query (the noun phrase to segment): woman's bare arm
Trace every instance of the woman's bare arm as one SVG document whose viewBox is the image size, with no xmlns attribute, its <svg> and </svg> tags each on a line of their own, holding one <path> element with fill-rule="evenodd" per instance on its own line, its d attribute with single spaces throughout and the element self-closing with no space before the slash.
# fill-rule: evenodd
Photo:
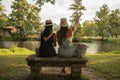
<svg viewBox="0 0 120 80">
<path fill-rule="evenodd" d="M 75 23 L 72 28 L 73 33 L 76 31 L 79 25 L 79 21 L 80 17 L 78 17 L 76 22 Z"/>
<path fill-rule="evenodd" d="M 55 33 L 54 38 L 53 46 L 54 48 L 57 44 L 56 43 L 57 39 L 57 35 Z"/>
</svg>

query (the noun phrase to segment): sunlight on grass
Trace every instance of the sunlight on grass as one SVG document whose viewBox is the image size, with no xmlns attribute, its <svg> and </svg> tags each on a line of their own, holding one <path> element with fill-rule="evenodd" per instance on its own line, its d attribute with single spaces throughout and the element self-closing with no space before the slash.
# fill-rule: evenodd
<svg viewBox="0 0 120 80">
<path fill-rule="evenodd" d="M 0 73 L 3 73 L 1 74 L 0 75 L 0 80 L 13 80 L 10 78 L 12 78 L 16 76 L 20 76 L 26 74 L 24 73 L 30 74 L 28 73 L 29 67 L 28 68 L 27 63 L 25 59 L 26 59 L 26 57 L 32 54 L 36 54 L 35 53 L 34 51 L 31 51 L 25 48 L 21 48 L 13 47 L 15 48 L 5 49 L 0 49 Z"/>
<path fill-rule="evenodd" d="M 34 54 L 36 52 L 26 49 L 27 48 L 23 48 L 13 47 L 14 48 L 6 49 L 0 49 L 0 55 L 11 55 L 9 54 L 18 55 L 23 55 L 30 54 Z"/>
<path fill-rule="evenodd" d="M 106 74 L 107 76 L 108 78 L 108 76 L 114 78 L 116 78 L 120 77 L 120 54 L 95 54 L 91 55 L 93 54 L 89 55 L 87 53 L 87 57 L 89 61 L 87 67 L 99 72 L 103 74 Z"/>
<path fill-rule="evenodd" d="M 35 52 L 24 48 L 19 48 L 13 47 L 15 48 L 5 49 L 0 49 L 0 72 L 3 74 L 0 74 L 0 80 L 12 80 L 9 78 L 13 78 L 15 76 L 19 76 L 27 74 L 25 73 L 29 74 L 29 66 L 27 66 L 26 57 L 32 54 L 35 54 Z M 115 79 L 120 78 L 120 54 L 115 54 L 117 53 L 115 52 L 120 53 L 120 50 L 118 50 L 111 52 L 107 53 L 97 54 L 87 54 L 86 56 L 88 59 L 87 68 L 88 68 L 106 75 L 106 77 L 110 77 L 111 79 Z"/>
</svg>

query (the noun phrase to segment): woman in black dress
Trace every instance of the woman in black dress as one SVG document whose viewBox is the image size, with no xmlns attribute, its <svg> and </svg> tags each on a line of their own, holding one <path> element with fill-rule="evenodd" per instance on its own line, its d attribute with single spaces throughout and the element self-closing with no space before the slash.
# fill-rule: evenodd
<svg viewBox="0 0 120 80">
<path fill-rule="evenodd" d="M 41 57 L 51 57 L 56 55 L 56 52 L 54 47 L 56 46 L 56 37 L 55 39 L 56 34 L 54 33 L 53 32 L 53 28 L 52 30 L 53 25 L 51 20 L 46 20 L 45 24 L 45 28 L 43 32 L 41 32 L 41 40 L 39 50 L 38 56 Z"/>
</svg>

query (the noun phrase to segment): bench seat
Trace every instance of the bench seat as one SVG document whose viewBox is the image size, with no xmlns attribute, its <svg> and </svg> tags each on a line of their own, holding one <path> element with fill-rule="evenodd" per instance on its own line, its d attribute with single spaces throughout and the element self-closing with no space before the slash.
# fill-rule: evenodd
<svg viewBox="0 0 120 80">
<path fill-rule="evenodd" d="M 65 80 L 69 78 L 70 79 L 71 77 L 71 80 L 72 80 L 73 77 L 73 80 L 81 80 L 81 73 L 82 69 L 81 68 L 86 66 L 86 64 L 88 60 L 86 57 L 79 58 L 75 57 L 69 58 L 57 57 L 59 56 L 52 57 L 48 57 L 44 58 L 38 57 L 35 55 L 31 55 L 27 57 L 26 60 L 29 67 L 30 65 L 31 75 L 31 80 L 44 80 L 42 79 L 43 75 L 41 72 L 41 67 L 70 67 L 71 69 L 71 74 L 68 76 L 67 74 L 65 78 L 65 75 L 63 76 L 65 79 Z M 47 79 L 50 80 L 50 78 Z M 58 74 L 57 77 L 59 76 Z M 45 80 L 47 80 L 46 78 Z"/>
</svg>

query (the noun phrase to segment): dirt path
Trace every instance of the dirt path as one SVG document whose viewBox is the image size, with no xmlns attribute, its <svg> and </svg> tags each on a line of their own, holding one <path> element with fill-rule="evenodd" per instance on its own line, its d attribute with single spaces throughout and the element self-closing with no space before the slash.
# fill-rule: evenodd
<svg viewBox="0 0 120 80">
<path fill-rule="evenodd" d="M 89 79 L 87 80 L 109 80 L 106 78 L 105 77 L 103 74 L 93 72 L 92 70 L 87 68 L 83 68 L 82 73 L 84 75 Z"/>
<path fill-rule="evenodd" d="M 109 80 L 111 79 L 107 79 L 104 77 L 105 76 L 99 73 L 96 73 L 91 70 L 87 68 L 83 68 L 82 71 L 82 75 L 86 77 L 87 79 L 88 80 Z M 52 74 L 50 73 L 55 74 L 63 74 L 61 72 L 61 68 L 43 68 L 43 73 L 45 73 L 49 74 L 47 73 Z M 23 78 L 27 78 L 30 72 L 29 70 L 25 71 L 27 70 L 21 72 L 23 73 L 19 76 L 14 77 L 14 79 L 12 80 L 27 80 L 25 79 Z M 67 74 L 70 74 L 70 68 L 67 69 Z M 28 80 L 30 79 L 26 79 Z"/>
</svg>

